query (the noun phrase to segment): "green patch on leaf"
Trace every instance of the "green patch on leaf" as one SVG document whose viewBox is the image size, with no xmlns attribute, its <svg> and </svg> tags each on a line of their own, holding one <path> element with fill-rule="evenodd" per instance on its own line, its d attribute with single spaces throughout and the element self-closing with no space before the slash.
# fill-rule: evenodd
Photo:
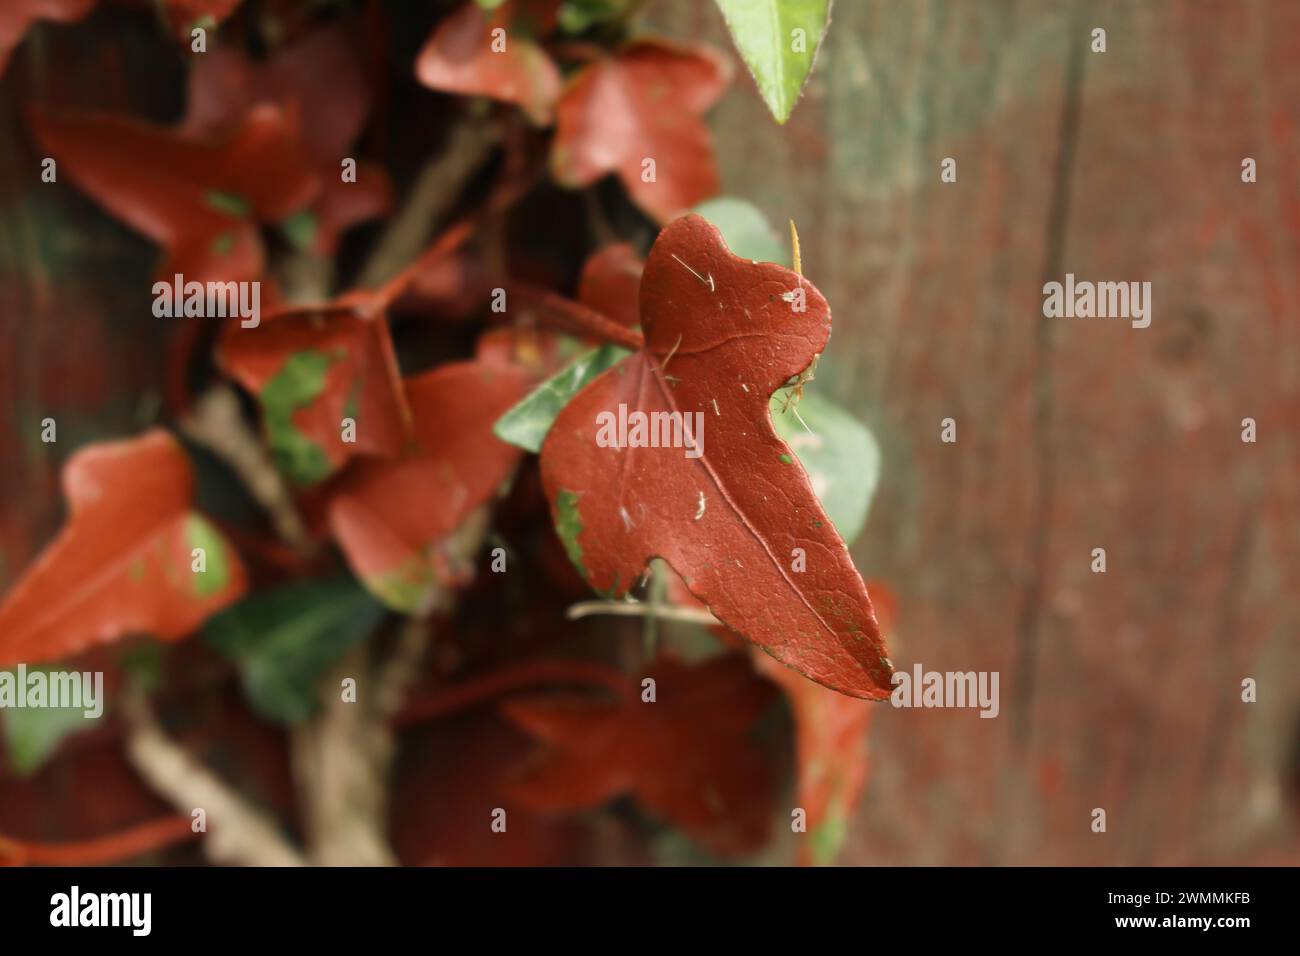
<svg viewBox="0 0 1300 956">
<path fill-rule="evenodd" d="M 317 231 L 317 218 L 311 210 L 303 210 L 283 220 L 280 224 L 280 228 L 288 242 L 296 249 L 300 251 L 309 250 L 315 243 Z"/>
<path fill-rule="evenodd" d="M 830 0 L 717 0 L 734 42 L 755 80 L 761 96 L 778 123 L 785 123 L 789 118 L 810 74 L 819 48 L 829 24 Z"/>
<path fill-rule="evenodd" d="M 84 716 L 88 706 L 60 708 L 40 706 L 17 707 L 7 700 L 6 705 L 0 712 L 0 720 L 3 724 L 5 750 L 10 765 L 16 773 L 25 776 L 35 773 L 55 752 L 63 740 L 74 734 L 92 729 L 96 723 L 96 719 Z M 8 676 L 4 681 L 15 688 L 19 675 L 13 671 L 2 671 Z M 39 672 L 47 675 L 52 673 L 49 669 L 28 667 L 25 672 L 28 677 Z M 79 686 L 82 678 L 78 672 L 75 676 Z"/>
<path fill-rule="evenodd" d="M 807 390 L 797 404 L 793 403 L 783 412 L 787 394 L 779 389 L 770 402 L 769 410 L 776 432 L 799 458 L 825 511 L 846 543 L 850 543 L 862 530 L 880 476 L 881 458 L 879 446 L 870 431 L 845 410 L 819 395 Z"/>
<path fill-rule="evenodd" d="M 415 614 L 427 610 L 431 592 L 438 584 L 431 566 L 427 561 L 413 557 L 398 567 L 380 574 L 367 576 L 364 582 L 369 591 L 389 608 L 407 614 Z"/>
<path fill-rule="evenodd" d="M 613 22 L 627 15 L 633 4 L 633 0 L 564 0 L 558 11 L 558 24 L 563 31 L 570 34 L 581 33 L 594 26 Z"/>
<path fill-rule="evenodd" d="M 583 550 L 578 539 L 583 529 L 578 504 L 579 494 L 562 490 L 557 496 L 555 521 L 556 531 L 570 559 L 585 580 L 589 579 L 588 572 L 583 562 Z"/>
<path fill-rule="evenodd" d="M 832 814 L 810 832 L 809 836 L 812 842 L 811 854 L 814 865 L 821 866 L 829 866 L 834 864 L 845 842 L 848 831 L 848 824 L 846 815 L 840 811 Z"/>
<path fill-rule="evenodd" d="M 630 354 L 627 350 L 608 344 L 584 353 L 554 376 L 537 387 L 497 420 L 493 433 L 502 440 L 534 453 L 538 453 L 549 429 L 560 412 L 575 395 L 606 370 Z"/>
<path fill-rule="evenodd" d="M 770 262 L 787 265 L 790 257 L 785 247 L 779 240 L 775 231 L 761 212 L 749 202 L 735 198 L 724 197 L 705 201 L 691 210 L 706 219 L 718 228 L 732 253 L 736 255 L 753 261 Z"/>
<path fill-rule="evenodd" d="M 260 395 L 271 452 L 280 470 L 295 483 L 301 485 L 315 484 L 329 475 L 332 469 L 330 462 L 321 446 L 302 433 L 293 420 L 294 413 L 315 401 L 324 392 L 328 370 L 335 358 L 312 349 L 292 354 L 277 374 L 265 384 Z"/>
<path fill-rule="evenodd" d="M 250 215 L 251 210 L 247 201 L 237 194 L 212 190 L 205 194 L 205 202 L 212 208 L 235 217 L 245 218 Z"/>
<path fill-rule="evenodd" d="M 203 549 L 205 571 L 192 571 L 194 594 L 203 599 L 222 592 L 229 584 L 230 564 L 224 540 L 212 524 L 200 515 L 191 513 L 187 518 L 185 527 L 186 539 L 189 549 Z"/>
<path fill-rule="evenodd" d="M 347 577 L 294 584 L 250 596 L 209 620 L 204 629 L 204 640 L 235 663 L 245 695 L 255 711 L 269 719 L 288 724 L 305 719 L 315 711 L 318 702 L 316 686 L 321 676 L 347 652 L 371 635 L 386 612 L 354 579 Z"/>
</svg>

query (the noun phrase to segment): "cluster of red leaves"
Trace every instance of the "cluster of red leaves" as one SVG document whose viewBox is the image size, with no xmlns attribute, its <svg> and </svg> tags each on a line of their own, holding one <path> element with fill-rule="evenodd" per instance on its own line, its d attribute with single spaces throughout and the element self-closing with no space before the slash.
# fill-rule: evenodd
<svg viewBox="0 0 1300 956">
<path fill-rule="evenodd" d="M 175 129 L 160 128 L 128 117 L 80 111 L 34 114 L 33 127 L 43 148 L 64 163 L 74 181 L 115 216 L 161 246 L 167 253 L 158 275 L 168 280 L 177 272 L 194 281 L 260 279 L 266 259 L 258 227 L 283 222 L 294 214 L 309 213 L 310 245 L 319 256 L 335 253 L 341 233 L 356 223 L 385 214 L 392 204 L 391 185 L 382 167 L 358 162 L 354 182 L 345 182 L 339 174 L 340 165 L 364 124 L 369 105 L 361 72 L 339 27 L 324 27 L 285 47 L 264 63 L 255 63 L 236 49 L 218 48 L 197 58 L 189 77 L 187 114 Z"/>
<path fill-rule="evenodd" d="M 281 221 L 308 205 L 321 187 L 310 167 L 300 137 L 301 121 L 297 113 L 264 101 L 244 113 L 238 123 L 215 135 L 198 136 L 161 128 L 127 117 L 78 111 L 33 114 L 32 127 L 42 147 L 63 163 L 73 181 L 115 216 L 161 246 L 166 254 L 157 272 L 160 278 L 170 280 L 177 272 L 194 281 L 251 281 L 263 275 L 265 259 L 259 226 Z"/>
<path fill-rule="evenodd" d="M 414 65 L 419 81 L 438 90 L 517 104 L 535 124 L 550 125 L 549 166 L 558 182 L 578 189 L 615 173 L 635 205 L 665 225 L 644 263 L 629 244 L 609 244 L 586 259 L 576 299 L 498 274 L 511 296 L 510 325 L 482 332 L 473 355 L 403 376 L 389 323 L 394 305 L 463 251 L 479 219 L 463 218 L 390 282 L 312 305 L 277 302 L 254 328 L 230 319 L 217 337 L 216 367 L 258 401 L 267 449 L 307 513 L 316 545 L 332 541 L 357 577 L 389 608 L 417 616 L 433 612 L 437 596 L 471 583 L 480 554 L 464 555 L 458 536 L 486 515 L 524 457 L 492 432 L 498 418 L 583 346 L 609 341 L 633 352 L 581 390 L 561 411 L 541 448 L 540 487 L 564 548 L 588 587 L 612 596 L 626 595 L 659 556 L 685 581 L 681 600 L 710 608 L 726 645 L 752 642 L 755 655 L 728 653 L 692 667 L 662 655 L 641 675 L 604 680 L 609 695 L 540 693 L 502 706 L 508 723 L 546 746 L 532 759 L 491 765 L 476 800 L 499 799 L 532 815 L 540 845 L 551 846 L 547 820 L 626 797 L 720 855 L 753 852 L 766 840 L 774 817 L 774 768 L 753 733 L 780 685 L 796 717 L 799 797 L 813 828 L 844 822 L 865 780 L 866 699 L 887 697 L 891 667 L 865 585 L 803 470 L 772 426 L 767 401 L 820 354 L 830 335 L 829 307 L 810 281 L 786 269 L 733 256 L 712 224 L 680 213 L 718 191 L 705 113 L 728 82 L 729 68 L 715 52 L 646 39 L 579 55 L 580 64 L 562 79 L 553 2 L 517 0 L 487 14 L 470 2 L 438 25 Z M 171 129 L 108 113 L 41 109 L 30 118 L 36 140 L 101 207 L 162 247 L 161 278 L 230 281 L 270 279 L 265 228 L 309 224 L 302 251 L 332 257 L 350 225 L 388 212 L 392 190 L 381 166 L 358 162 L 356 182 L 340 181 L 338 167 L 365 125 L 370 101 L 342 27 L 331 27 L 292 40 L 262 61 L 220 46 L 192 65 L 185 118 Z M 0 603 L 0 666 L 57 660 L 133 634 L 179 640 L 262 581 L 243 566 L 230 541 L 245 538 L 194 513 L 191 467 L 176 440 L 158 429 L 139 438 L 97 445 L 73 457 L 64 473 L 70 516 L 67 527 Z M 643 411 L 705 415 L 709 454 L 692 460 L 671 449 L 596 449 L 596 413 L 622 404 Z M 32 14 L 71 19 L 90 4 L 27 3 L 0 23 L 18 37 Z M 414 861 L 477 862 L 441 831 Z M 794 548 L 816 555 L 806 575 L 785 570 Z M 144 834 L 171 839 L 175 826 L 166 819 Z M 652 703 L 640 695 L 643 675 L 658 687 Z M 489 679 L 494 694 L 527 687 Z M 41 851 L 19 847 L 12 855 L 38 862 Z M 508 38 L 501 53 L 489 52 L 498 29 Z"/>
<path fill-rule="evenodd" d="M 355 182 L 344 182 L 339 174 L 339 164 L 361 132 L 370 107 L 365 78 L 340 26 L 323 27 L 286 46 L 265 62 L 255 62 L 237 49 L 220 47 L 196 59 L 189 75 L 187 111 L 180 130 L 196 137 L 220 135 L 260 102 L 271 102 L 311 119 L 302 125 L 301 140 L 305 158 L 322 185 L 309 208 L 314 216 L 313 252 L 324 257 L 335 254 L 341 234 L 357 223 L 386 214 L 392 205 L 392 187 L 386 171 L 378 164 L 358 161 Z"/>
<path fill-rule="evenodd" d="M 0 74 L 4 71 L 11 53 L 34 23 L 41 20 L 66 23 L 78 21 L 87 16 L 97 4 L 98 0 L 6 0 L 0 7 Z M 196 25 L 215 27 L 232 14 L 242 0 L 163 0 L 162 7 L 179 38 L 187 42 L 191 39 L 190 31 Z"/>
<path fill-rule="evenodd" d="M 488 14 L 471 2 L 437 28 L 422 50 L 416 66 L 420 81 L 431 88 L 451 93 L 483 96 L 519 105 L 536 124 L 557 126 L 551 150 L 551 168 L 558 182 L 574 188 L 588 186 L 607 175 L 616 174 L 634 202 L 661 223 L 718 193 L 719 182 L 710 135 L 702 117 L 720 96 L 731 78 L 731 64 L 712 48 L 679 46 L 659 39 L 639 40 L 597 55 L 565 80 L 540 41 L 555 29 L 555 0 L 512 0 Z M 505 48 L 493 53 L 494 30 Z M 647 171 L 646 161 L 654 162 L 653 176 Z"/>
</svg>

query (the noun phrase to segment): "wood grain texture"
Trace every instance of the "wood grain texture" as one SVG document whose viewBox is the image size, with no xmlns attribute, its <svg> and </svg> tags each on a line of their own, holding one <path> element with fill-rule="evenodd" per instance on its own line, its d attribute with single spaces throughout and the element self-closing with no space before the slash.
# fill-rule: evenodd
<svg viewBox="0 0 1300 956">
<path fill-rule="evenodd" d="M 845 863 L 1134 864 L 1296 862 L 1296 720 L 1300 707 L 1300 535 L 1297 531 L 1300 207 L 1300 8 L 1290 3 L 1129 2 L 1056 4 L 841 0 L 809 91 L 784 129 L 773 124 L 744 74 L 712 115 L 726 193 L 755 201 L 774 222 L 797 221 L 805 271 L 831 301 L 835 332 L 815 383 L 872 425 L 884 448 L 884 482 L 854 556 L 865 574 L 889 581 L 900 597 L 900 624 L 890 643 L 897 666 L 1001 672 L 1001 715 L 982 721 L 971 711 L 882 710 L 872 732 L 872 772 Z M 1145 330 L 1117 320 L 1044 319 L 1042 284 L 1069 271 L 1086 280 L 1151 280 L 1154 322 Z M 658 2 L 651 18 L 666 31 L 729 45 L 712 5 Z M 1240 703 L 1240 680 L 1258 680 L 1259 703 Z M 1257 159 L 1259 183 L 1240 182 L 1242 157 Z M 941 418 L 958 421 L 957 444 L 939 442 Z M 1240 442 L 1244 416 L 1259 421 L 1258 444 Z M 940 183 L 942 158 L 957 158 L 958 182 Z M 1091 550 L 1106 548 L 1108 573 L 1090 573 Z M 1108 833 L 1090 832 L 1092 808 L 1107 809 Z M 1090 32 L 1107 29 L 1107 53 L 1090 52 Z"/>
</svg>

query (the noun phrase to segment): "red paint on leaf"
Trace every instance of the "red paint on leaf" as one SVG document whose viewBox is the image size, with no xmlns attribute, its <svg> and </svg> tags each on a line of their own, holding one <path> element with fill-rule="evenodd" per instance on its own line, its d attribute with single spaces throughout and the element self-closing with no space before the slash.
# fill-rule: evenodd
<svg viewBox="0 0 1300 956">
<path fill-rule="evenodd" d="M 212 525 L 191 510 L 194 480 L 190 464 L 176 441 L 164 431 L 153 430 L 136 439 L 90 446 L 74 455 L 64 469 L 63 483 L 70 510 L 69 522 L 8 594 L 0 608 L 0 667 L 57 660 L 128 635 L 142 633 L 173 641 L 189 634 L 212 614 L 231 603 L 245 591 L 245 573 L 238 557 Z M 206 571 L 193 571 L 192 548 L 205 548 Z"/>
<path fill-rule="evenodd" d="M 593 808 L 622 795 L 632 795 L 652 813 L 679 827 L 704 846 L 720 854 L 731 855 L 754 851 L 766 840 L 771 810 L 772 781 L 767 763 L 749 738 L 751 727 L 773 698 L 774 686 L 756 676 L 745 656 L 729 655 L 692 668 L 667 660 L 657 663 L 647 674 L 656 681 L 656 701 L 646 703 L 635 690 L 616 701 L 575 694 L 552 695 L 502 705 L 506 716 L 548 746 L 548 754 L 510 789 L 513 797 L 530 810 L 554 812 Z"/>
<path fill-rule="evenodd" d="M 525 394 L 532 380 L 521 368 L 470 361 L 444 364 L 430 372 L 405 380 L 405 395 L 414 419 L 415 445 L 398 461 L 363 460 L 356 463 L 343 478 L 330 506 L 330 524 L 355 573 L 369 588 L 391 605 L 412 611 L 428 609 L 422 605 L 434 587 L 462 579 L 467 571 L 454 563 L 454 555 L 443 545 L 471 511 L 488 502 L 513 471 L 522 453 L 496 438 L 491 431 L 496 420 Z"/>
<path fill-rule="evenodd" d="M 716 228 L 698 216 L 686 216 L 665 227 L 650 253 L 641 287 L 641 314 L 646 347 L 602 374 L 566 405 L 548 434 L 541 452 L 542 476 L 558 529 L 589 584 L 598 592 L 622 595 L 637 582 L 651 557 L 663 557 L 722 622 L 812 680 L 852 696 L 883 700 L 890 694 L 892 667 L 863 580 L 793 453 L 774 431 L 767 406 L 773 392 L 808 366 L 830 338 L 830 312 L 824 298 L 807 280 L 776 264 L 751 262 L 730 254 Z M 607 448 L 597 444 L 599 415 L 619 415 L 620 404 L 630 412 L 677 413 L 703 425 L 700 457 L 689 458 L 684 447 Z M 807 310 L 797 313 L 785 296 L 803 289 Z M 793 549 L 805 550 L 807 571 L 792 571 Z"/>
<path fill-rule="evenodd" d="M 519 105 L 536 124 L 549 124 L 561 86 L 560 73 L 553 61 L 539 46 L 516 14 L 517 4 L 508 2 L 489 15 L 473 2 L 469 2 L 441 23 L 419 53 L 415 72 L 421 83 L 434 90 L 461 95 L 478 95 Z M 504 48 L 493 49 L 493 44 L 504 44 Z"/>
<path fill-rule="evenodd" d="M 611 172 L 617 174 L 635 203 L 661 223 L 719 192 L 719 182 L 710 133 L 702 118 L 730 81 L 731 63 L 709 47 L 679 47 L 656 39 L 632 43 L 613 57 L 601 59 L 583 69 L 566 88 L 556 109 L 557 126 L 552 155 L 552 170 L 558 181 L 571 187 L 588 186 Z M 646 160 L 654 161 L 654 181 L 648 181 Z"/>
<path fill-rule="evenodd" d="M 263 250 L 256 226 L 281 220 L 310 203 L 320 186 L 311 172 L 299 140 L 297 116 L 265 103 L 249 111 L 228 136 L 198 143 L 176 132 L 117 115 L 92 112 L 33 114 L 32 124 L 40 144 L 54 156 L 70 178 L 115 217 L 161 245 L 167 253 L 158 275 L 168 281 L 178 272 L 189 282 L 257 280 L 263 269 Z"/>
</svg>

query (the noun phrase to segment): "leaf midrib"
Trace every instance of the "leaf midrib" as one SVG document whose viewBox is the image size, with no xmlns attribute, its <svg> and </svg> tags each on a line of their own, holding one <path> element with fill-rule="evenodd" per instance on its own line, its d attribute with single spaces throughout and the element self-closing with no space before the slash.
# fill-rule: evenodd
<svg viewBox="0 0 1300 956">
<path fill-rule="evenodd" d="M 760 545 L 787 585 L 824 629 L 839 643 L 839 635 L 818 610 L 814 608 L 785 570 L 781 561 L 775 557 L 768 543 L 729 494 L 708 459 L 707 453 L 702 448 L 698 461 L 706 471 L 722 498 L 747 530 Z M 673 413 L 681 414 L 659 366 L 651 367 L 651 354 L 643 351 L 643 369 L 637 389 L 639 397 L 643 387 L 645 370 L 650 371 L 665 401 Z M 624 484 L 623 475 L 619 477 L 619 500 L 622 501 Z"/>
</svg>

